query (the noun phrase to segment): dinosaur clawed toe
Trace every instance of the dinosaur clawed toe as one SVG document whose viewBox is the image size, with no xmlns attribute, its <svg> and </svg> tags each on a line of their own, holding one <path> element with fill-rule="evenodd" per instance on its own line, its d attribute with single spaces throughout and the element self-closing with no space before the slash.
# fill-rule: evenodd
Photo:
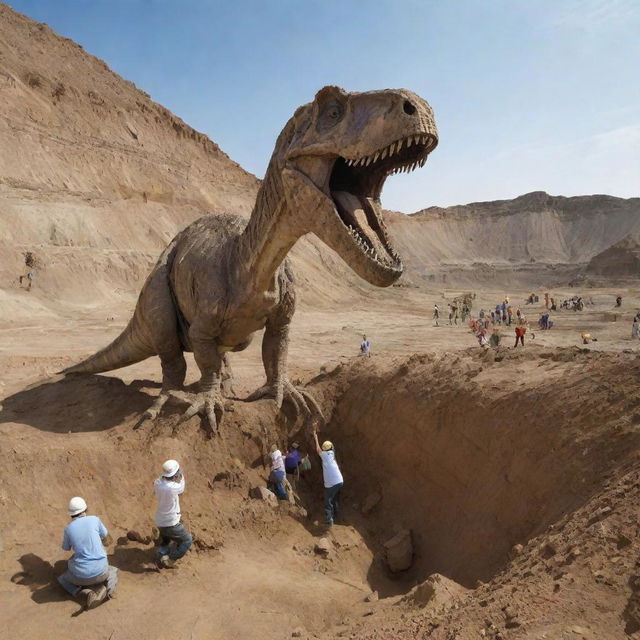
<svg viewBox="0 0 640 640">
<path fill-rule="evenodd" d="M 274 398 L 279 409 L 281 408 L 284 401 L 289 402 L 294 409 L 297 423 L 301 418 L 310 431 L 314 425 L 323 424 L 326 422 L 322 411 L 318 403 L 312 394 L 302 388 L 294 386 L 289 380 L 284 380 L 277 384 L 271 384 L 264 385 L 255 391 L 246 398 L 246 401 L 251 402 L 265 397 Z"/>
<path fill-rule="evenodd" d="M 172 391 L 162 392 L 154 402 L 150 408 L 145 411 L 133 428 L 138 429 L 148 420 L 156 420 L 167 401 L 172 398 L 188 406 L 180 418 L 178 424 L 185 422 L 197 414 L 201 414 L 208 425 L 207 432 L 209 437 L 213 437 L 218 431 L 218 427 L 221 423 L 224 409 L 220 393 L 203 392 L 197 393 L 195 398 L 191 398 L 185 393 L 173 390 Z"/>
</svg>

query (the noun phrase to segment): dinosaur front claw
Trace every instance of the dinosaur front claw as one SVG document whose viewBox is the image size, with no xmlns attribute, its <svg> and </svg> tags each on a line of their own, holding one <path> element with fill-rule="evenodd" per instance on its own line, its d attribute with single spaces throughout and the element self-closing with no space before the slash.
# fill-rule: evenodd
<svg viewBox="0 0 640 640">
<path fill-rule="evenodd" d="M 294 408 L 296 415 L 296 420 L 303 418 L 306 424 L 310 426 L 317 423 L 323 424 L 326 422 L 322 411 L 313 395 L 304 389 L 295 386 L 288 380 L 282 380 L 280 384 L 264 385 L 255 391 L 245 399 L 250 402 L 265 397 L 275 398 L 278 409 L 280 409 L 284 401 L 288 401 Z"/>
</svg>

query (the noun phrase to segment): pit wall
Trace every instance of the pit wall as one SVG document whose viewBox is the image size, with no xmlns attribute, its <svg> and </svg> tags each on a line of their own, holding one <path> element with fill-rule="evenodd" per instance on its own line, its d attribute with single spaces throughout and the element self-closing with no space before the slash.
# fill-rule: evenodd
<svg viewBox="0 0 640 640">
<path fill-rule="evenodd" d="M 521 352 L 471 350 L 459 356 L 415 355 L 405 360 L 359 359 L 349 367 L 340 365 L 315 382 L 326 398 L 333 396 L 336 404 L 326 435 L 334 441 L 345 479 L 344 500 L 356 507 L 352 518 L 380 559 L 383 542 L 403 527 L 411 529 L 414 547 L 414 565 L 406 577 L 422 580 L 435 571 L 470 587 L 487 580 L 506 564 L 511 546 L 522 543 L 581 506 L 638 451 L 640 440 L 640 395 L 636 383 L 640 366 L 633 354 L 606 355 L 573 348 L 547 351 L 532 346 Z M 376 491 L 383 497 L 370 514 L 364 514 L 360 506 Z"/>
</svg>

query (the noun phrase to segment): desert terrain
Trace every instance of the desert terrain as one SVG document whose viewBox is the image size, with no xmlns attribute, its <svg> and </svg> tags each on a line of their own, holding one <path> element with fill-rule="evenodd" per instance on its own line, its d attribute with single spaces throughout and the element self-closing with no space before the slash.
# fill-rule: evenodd
<svg viewBox="0 0 640 640">
<path fill-rule="evenodd" d="M 159 391 L 161 376 L 158 358 L 101 375 L 64 378 L 57 373 L 106 345 L 126 327 L 145 277 L 169 239 L 193 219 L 210 212 L 249 215 L 260 183 L 210 141 L 69 40 L 0 4 L 0 454 L 0 637 L 210 640 L 310 638 L 558 639 L 640 638 L 640 585 L 638 527 L 640 488 L 640 341 L 631 339 L 631 319 L 640 309 L 640 200 L 601 195 L 566 198 L 535 192 L 513 200 L 428 209 L 409 215 L 388 211 L 387 223 L 406 264 L 405 276 L 388 290 L 368 286 L 316 238 L 305 238 L 292 250 L 299 297 L 289 348 L 289 376 L 316 396 L 327 419 L 319 436 L 333 440 L 345 479 L 342 519 L 328 532 L 323 525 L 321 472 L 308 433 L 286 405 L 280 413 L 272 400 L 243 401 L 264 380 L 259 335 L 245 352 L 230 354 L 236 382 L 217 437 L 209 438 L 200 416 L 179 424 L 182 405 L 170 402 L 157 421 L 134 428 Z M 119 570 L 118 596 L 87 612 L 55 583 L 69 556 L 60 547 L 69 497 L 81 494 L 110 531 L 109 559 Z M 181 513 L 196 542 L 174 569 L 157 570 L 154 563 L 153 481 L 167 457 L 180 460 L 188 480 Z M 513 348 L 514 327 L 503 327 L 500 348 L 482 349 L 467 322 L 449 326 L 446 304 L 462 293 L 475 292 L 472 314 L 493 308 L 507 296 L 531 321 L 524 347 Z M 293 502 L 254 499 L 250 490 L 266 485 L 270 444 L 286 448 L 296 439 L 311 453 L 312 470 L 298 482 Z M 552 311 L 553 329 L 536 329 L 546 291 L 559 302 L 579 294 L 585 301 L 584 311 Z M 393 572 L 394 538 L 408 545 L 409 568 Z M 372 357 L 358 356 L 362 333 L 372 341 Z M 188 384 L 198 379 L 197 367 L 188 353 Z M 441 307 L 440 327 L 431 320 L 434 303 Z M 24 264 L 27 251 L 34 255 L 34 267 Z M 596 340 L 583 345 L 583 331 Z M 532 291 L 540 302 L 525 303 Z"/>
</svg>

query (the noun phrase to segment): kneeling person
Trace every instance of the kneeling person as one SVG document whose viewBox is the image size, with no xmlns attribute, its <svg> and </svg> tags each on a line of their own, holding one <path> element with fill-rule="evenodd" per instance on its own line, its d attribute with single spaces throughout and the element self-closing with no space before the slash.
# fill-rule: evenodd
<svg viewBox="0 0 640 640">
<path fill-rule="evenodd" d="M 160 533 L 161 543 L 156 552 L 156 562 L 159 568 L 172 567 L 176 561 L 184 556 L 192 545 L 192 537 L 181 522 L 179 495 L 183 493 L 185 488 L 185 478 L 181 471 L 178 462 L 174 460 L 167 460 L 163 465 L 163 473 L 154 481 L 154 487 L 158 502 L 155 518 Z"/>
<path fill-rule="evenodd" d="M 117 583 L 117 568 L 109 565 L 103 543 L 108 537 L 108 530 L 97 516 L 87 515 L 87 504 L 82 497 L 74 497 L 69 501 L 68 512 L 72 522 L 65 527 L 62 546 L 65 551 L 73 550 L 74 554 L 68 562 L 68 570 L 57 579 L 63 588 L 73 596 L 79 595 L 84 598 L 86 609 L 94 608 L 107 597 L 114 597 Z M 87 588 L 99 585 L 97 590 Z"/>
</svg>

